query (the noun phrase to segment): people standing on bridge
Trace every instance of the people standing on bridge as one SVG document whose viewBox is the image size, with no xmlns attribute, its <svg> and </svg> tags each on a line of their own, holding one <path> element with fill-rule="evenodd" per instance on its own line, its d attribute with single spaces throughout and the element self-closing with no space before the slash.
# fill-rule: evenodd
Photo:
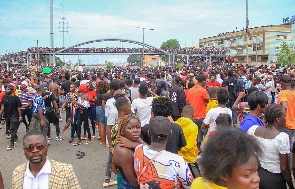
<svg viewBox="0 0 295 189">
<path fill-rule="evenodd" d="M 5 89 L 5 95 L 2 99 L 1 104 L 0 116 L 4 111 L 6 126 L 6 132 L 7 136 L 10 136 L 10 143 L 8 147 L 7 145 L 7 150 L 11 150 L 14 149 L 14 144 L 18 139 L 18 137 L 16 133 L 18 128 L 19 123 L 22 122 L 21 105 L 21 104 L 20 100 L 18 96 L 13 95 L 13 92 L 15 88 L 12 84 L 8 84 Z"/>
</svg>

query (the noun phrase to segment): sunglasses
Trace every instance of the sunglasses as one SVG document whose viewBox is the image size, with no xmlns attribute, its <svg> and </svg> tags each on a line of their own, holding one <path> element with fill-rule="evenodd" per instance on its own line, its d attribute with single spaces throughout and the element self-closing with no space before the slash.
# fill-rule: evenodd
<svg viewBox="0 0 295 189">
<path fill-rule="evenodd" d="M 34 145 L 31 144 L 25 147 L 24 146 L 24 150 L 28 151 L 26 152 L 30 152 L 34 151 L 35 147 L 36 147 L 37 150 L 40 151 L 44 149 L 47 145 L 48 144 L 42 144 L 36 143 L 38 144 Z"/>
</svg>

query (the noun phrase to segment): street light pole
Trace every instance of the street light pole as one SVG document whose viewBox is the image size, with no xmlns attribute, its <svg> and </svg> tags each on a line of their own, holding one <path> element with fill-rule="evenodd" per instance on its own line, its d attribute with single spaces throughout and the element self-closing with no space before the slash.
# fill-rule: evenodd
<svg viewBox="0 0 295 189">
<path fill-rule="evenodd" d="M 145 34 L 144 36 L 145 32 L 145 29 L 150 30 L 155 30 L 151 28 L 135 27 L 141 29 L 142 29 L 143 33 L 142 32 L 143 36 L 143 40 L 142 38 L 143 43 L 142 48 L 142 61 L 141 66 L 145 65 L 144 64 L 144 53 L 145 39 L 144 41 Z"/>
<path fill-rule="evenodd" d="M 248 37 L 249 39 L 248 30 L 249 23 L 248 16 L 248 0 L 246 0 L 246 39 L 247 37 L 246 46 L 246 62 L 248 66 L 249 60 L 248 45 Z"/>
</svg>

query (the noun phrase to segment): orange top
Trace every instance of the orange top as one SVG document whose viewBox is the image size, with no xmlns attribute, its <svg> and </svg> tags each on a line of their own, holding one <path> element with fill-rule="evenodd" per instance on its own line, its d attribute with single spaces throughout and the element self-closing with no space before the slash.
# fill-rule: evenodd
<svg viewBox="0 0 295 189">
<path fill-rule="evenodd" d="M 206 90 L 202 87 L 198 85 L 196 85 L 196 86 L 188 90 L 188 91 L 186 99 L 189 104 L 194 108 L 194 119 L 198 119 L 205 118 L 206 116 L 206 99 L 209 99 L 209 96 Z"/>
<path fill-rule="evenodd" d="M 290 129 L 295 130 L 295 91 L 286 90 L 282 90 L 278 95 L 278 104 L 281 104 L 281 102 L 287 102 L 286 119 L 286 128 Z"/>
</svg>

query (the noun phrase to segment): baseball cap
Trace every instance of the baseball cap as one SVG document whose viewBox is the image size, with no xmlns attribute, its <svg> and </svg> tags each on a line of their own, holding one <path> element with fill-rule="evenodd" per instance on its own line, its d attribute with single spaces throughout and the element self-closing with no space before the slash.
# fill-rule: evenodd
<svg viewBox="0 0 295 189">
<path fill-rule="evenodd" d="M 168 139 L 169 136 L 171 132 L 171 123 L 169 119 L 163 116 L 158 116 L 149 121 L 149 126 L 150 124 L 149 130 L 152 137 L 153 138 L 159 140 L 164 140 Z"/>
<path fill-rule="evenodd" d="M 288 75 L 283 75 L 280 79 L 281 82 L 286 83 L 291 83 L 292 81 L 292 77 Z"/>
<path fill-rule="evenodd" d="M 21 84 L 26 85 L 24 86 L 28 87 L 28 82 L 26 81 L 22 81 Z"/>
<path fill-rule="evenodd" d="M 39 85 L 36 87 L 36 91 L 39 91 L 44 89 L 45 88 L 41 85 Z"/>
<path fill-rule="evenodd" d="M 46 82 L 44 82 L 40 85 L 44 88 L 48 88 L 48 83 Z"/>
</svg>

